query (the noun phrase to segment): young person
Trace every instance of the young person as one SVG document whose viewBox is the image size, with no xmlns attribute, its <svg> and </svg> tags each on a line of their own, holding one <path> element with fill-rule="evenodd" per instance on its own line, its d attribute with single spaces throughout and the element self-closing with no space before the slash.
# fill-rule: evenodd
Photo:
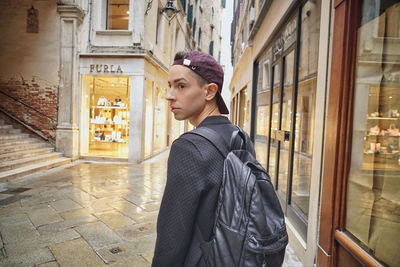
<svg viewBox="0 0 400 267">
<path fill-rule="evenodd" d="M 206 266 L 199 246 L 212 238 L 212 232 L 214 224 L 218 194 L 223 175 L 224 158 L 209 141 L 195 134 L 186 134 L 175 140 L 171 147 L 168 163 L 167 181 L 160 209 L 157 225 L 157 238 L 152 267 L 179 267 Z M 219 132 L 228 145 L 232 134 L 237 129 L 223 114 L 229 113 L 221 95 L 224 74 L 221 66 L 213 57 L 205 53 L 197 51 L 178 52 L 170 69 L 168 81 L 169 87 L 166 97 L 176 120 L 187 120 L 196 127 L 207 127 Z"/>
</svg>

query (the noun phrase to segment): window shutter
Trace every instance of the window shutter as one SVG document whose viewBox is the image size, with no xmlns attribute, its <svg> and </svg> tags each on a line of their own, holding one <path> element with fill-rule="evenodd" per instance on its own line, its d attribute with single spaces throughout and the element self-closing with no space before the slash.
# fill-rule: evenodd
<svg viewBox="0 0 400 267">
<path fill-rule="evenodd" d="M 195 40 L 196 26 L 196 18 L 194 18 L 193 27 L 193 37 Z"/>
<path fill-rule="evenodd" d="M 213 56 L 213 51 L 214 41 L 210 41 L 209 52 L 209 54 Z"/>
<path fill-rule="evenodd" d="M 186 0 L 180 0 L 184 11 L 186 14 Z"/>
<path fill-rule="evenodd" d="M 190 26 L 190 28 L 192 28 L 193 16 L 193 5 L 189 4 L 188 11 L 187 20 Z"/>
</svg>

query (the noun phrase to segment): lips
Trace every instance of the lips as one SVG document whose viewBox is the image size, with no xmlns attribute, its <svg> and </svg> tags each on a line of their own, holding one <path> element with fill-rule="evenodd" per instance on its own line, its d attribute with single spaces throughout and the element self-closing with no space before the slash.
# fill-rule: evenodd
<svg viewBox="0 0 400 267">
<path fill-rule="evenodd" d="M 173 106 L 169 107 L 171 108 L 171 112 L 175 112 L 174 113 L 180 109 L 178 108 Z"/>
</svg>

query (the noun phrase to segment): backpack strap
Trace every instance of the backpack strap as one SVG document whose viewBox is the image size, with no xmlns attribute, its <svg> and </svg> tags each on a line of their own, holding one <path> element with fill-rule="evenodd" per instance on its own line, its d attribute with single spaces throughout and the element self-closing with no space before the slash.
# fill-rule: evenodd
<svg viewBox="0 0 400 267">
<path fill-rule="evenodd" d="M 205 127 L 200 127 L 187 133 L 188 134 L 195 134 L 201 136 L 206 139 L 213 144 L 222 155 L 225 158 L 228 154 L 230 152 L 228 149 L 228 145 L 221 135 L 215 131 L 209 128 Z"/>
</svg>

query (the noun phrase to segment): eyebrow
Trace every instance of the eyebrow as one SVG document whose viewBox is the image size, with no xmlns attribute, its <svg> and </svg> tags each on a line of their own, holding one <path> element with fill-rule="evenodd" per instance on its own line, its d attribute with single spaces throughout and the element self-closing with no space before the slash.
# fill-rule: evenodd
<svg viewBox="0 0 400 267">
<path fill-rule="evenodd" d="M 184 78 L 177 78 L 179 79 L 175 79 L 173 82 L 175 83 L 180 81 L 183 80 L 186 82 L 188 81 Z"/>
</svg>

